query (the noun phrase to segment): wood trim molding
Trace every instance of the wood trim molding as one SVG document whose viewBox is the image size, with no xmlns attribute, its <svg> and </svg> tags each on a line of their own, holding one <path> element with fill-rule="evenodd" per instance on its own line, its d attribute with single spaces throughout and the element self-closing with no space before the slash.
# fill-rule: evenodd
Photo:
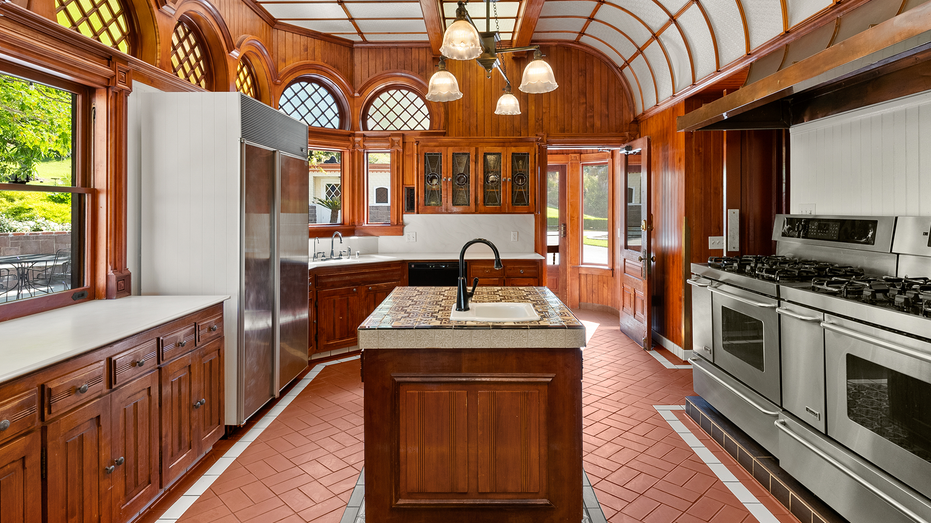
<svg viewBox="0 0 931 523">
<path fill-rule="evenodd" d="M 353 47 L 354 41 L 315 31 L 276 20 L 272 27 L 272 29 L 310 37 L 319 40 L 323 40 L 332 43 L 349 47 Z"/>
<path fill-rule="evenodd" d="M 512 44 L 515 47 L 522 47 L 530 44 L 544 4 L 544 0 L 525 0 L 521 5 L 523 12 L 518 14 L 517 19 L 517 25 L 513 33 Z"/>
<path fill-rule="evenodd" d="M 441 46 L 444 34 L 443 25 L 443 17 L 440 8 L 441 0 L 420 0 L 420 4 L 423 14 L 430 47 L 438 54 Z"/>
<path fill-rule="evenodd" d="M 253 0 L 241 0 L 243 4 L 244 4 L 248 7 L 266 23 L 269 27 L 273 27 L 277 22 L 277 21 L 265 8 L 258 4 Z"/>
</svg>

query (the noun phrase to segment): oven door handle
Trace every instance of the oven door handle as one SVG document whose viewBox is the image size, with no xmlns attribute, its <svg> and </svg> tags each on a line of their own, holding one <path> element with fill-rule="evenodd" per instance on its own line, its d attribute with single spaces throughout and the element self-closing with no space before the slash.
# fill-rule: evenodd
<svg viewBox="0 0 931 523">
<path fill-rule="evenodd" d="M 760 308 L 769 308 L 774 309 L 778 307 L 778 303 L 774 304 L 764 303 L 755 301 L 736 295 L 723 291 L 718 288 L 711 287 L 711 290 L 713 293 L 721 295 L 749 305 L 754 306 Z"/>
<path fill-rule="evenodd" d="M 707 288 L 712 286 L 712 282 L 706 283 L 702 282 L 698 280 L 691 279 L 687 279 L 688 280 L 686 282 L 690 285 L 698 287 Z"/>
<path fill-rule="evenodd" d="M 845 336 L 888 349 L 889 350 L 926 362 L 931 363 L 931 355 L 926 354 L 916 350 L 883 340 L 836 324 L 828 321 L 822 321 L 821 326 L 826 329 L 830 330 Z"/>
<path fill-rule="evenodd" d="M 764 414 L 775 417 L 779 415 L 779 412 L 770 411 L 759 405 L 756 402 L 727 383 L 711 373 L 708 370 L 701 367 L 699 358 L 689 358 L 689 362 L 692 363 L 693 367 L 698 369 L 706 375 L 720 384 L 752 406 Z"/>
<path fill-rule="evenodd" d="M 809 322 L 821 322 L 823 318 L 819 317 L 813 317 L 803 316 L 796 313 L 790 310 L 786 309 L 780 307 L 776 309 L 777 314 L 785 315 L 798 320 Z"/>
<path fill-rule="evenodd" d="M 814 453 L 841 472 L 877 496 L 897 510 L 905 516 L 917 523 L 928 523 L 928 521 L 912 511 L 874 486 L 843 464 L 807 441 L 801 436 L 792 431 L 782 419 L 775 420 L 776 427 L 800 444 Z"/>
</svg>

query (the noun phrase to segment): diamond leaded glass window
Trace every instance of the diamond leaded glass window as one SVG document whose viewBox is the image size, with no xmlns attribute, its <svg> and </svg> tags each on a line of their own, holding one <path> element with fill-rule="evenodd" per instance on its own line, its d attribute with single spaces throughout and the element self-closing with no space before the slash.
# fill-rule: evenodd
<svg viewBox="0 0 931 523">
<path fill-rule="evenodd" d="M 366 129 L 371 130 L 430 130 L 430 116 L 423 98 L 412 91 L 405 89 L 391 89 L 383 92 L 370 103 L 366 112 Z"/>
<path fill-rule="evenodd" d="M 58 23 L 120 51 L 129 54 L 131 50 L 131 32 L 127 12 L 120 0 L 56 0 L 56 14 Z"/>
<path fill-rule="evenodd" d="M 240 61 L 237 67 L 236 82 L 236 87 L 237 91 L 257 100 L 258 96 L 257 83 L 254 71 L 250 63 L 244 58 L 240 60 Z"/>
<path fill-rule="evenodd" d="M 325 184 L 325 194 L 327 200 L 340 199 L 341 195 L 341 184 Z"/>
<path fill-rule="evenodd" d="M 201 87 L 208 89 L 210 80 L 208 72 L 207 55 L 201 38 L 191 22 L 180 19 L 176 25 L 172 37 L 171 63 L 174 73 L 179 77 Z"/>
<path fill-rule="evenodd" d="M 343 120 L 341 110 L 334 95 L 320 83 L 306 80 L 299 80 L 289 85 L 284 91 L 279 101 L 279 110 L 295 118 L 303 121 L 310 126 L 337 129 L 342 128 L 341 124 Z"/>
</svg>

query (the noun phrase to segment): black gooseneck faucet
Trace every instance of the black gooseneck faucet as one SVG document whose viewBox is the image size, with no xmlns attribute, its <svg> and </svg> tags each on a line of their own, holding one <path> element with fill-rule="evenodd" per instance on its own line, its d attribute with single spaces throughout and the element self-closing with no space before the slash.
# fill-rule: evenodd
<svg viewBox="0 0 931 523">
<path fill-rule="evenodd" d="M 460 253 L 459 260 L 459 272 L 456 302 L 456 311 L 469 311 L 469 301 L 472 297 L 479 280 L 479 278 L 474 278 L 471 291 L 467 291 L 464 256 L 467 248 L 476 243 L 482 243 L 487 245 L 492 249 L 495 259 L 494 268 L 500 271 L 503 267 L 498 250 L 492 242 L 483 238 L 476 238 L 465 243 Z"/>
</svg>

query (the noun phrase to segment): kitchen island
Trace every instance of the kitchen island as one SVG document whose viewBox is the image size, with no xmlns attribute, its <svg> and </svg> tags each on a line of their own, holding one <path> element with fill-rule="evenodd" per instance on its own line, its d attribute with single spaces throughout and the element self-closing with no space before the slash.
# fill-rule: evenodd
<svg viewBox="0 0 931 523">
<path fill-rule="evenodd" d="M 358 327 L 364 389 L 366 520 L 381 522 L 576 522 L 582 520 L 582 455 L 581 348 L 585 343 L 585 328 L 553 293 L 544 287 L 478 287 L 472 301 L 531 303 L 540 320 L 521 322 L 450 321 L 456 298 L 455 287 L 399 287 Z"/>
</svg>

